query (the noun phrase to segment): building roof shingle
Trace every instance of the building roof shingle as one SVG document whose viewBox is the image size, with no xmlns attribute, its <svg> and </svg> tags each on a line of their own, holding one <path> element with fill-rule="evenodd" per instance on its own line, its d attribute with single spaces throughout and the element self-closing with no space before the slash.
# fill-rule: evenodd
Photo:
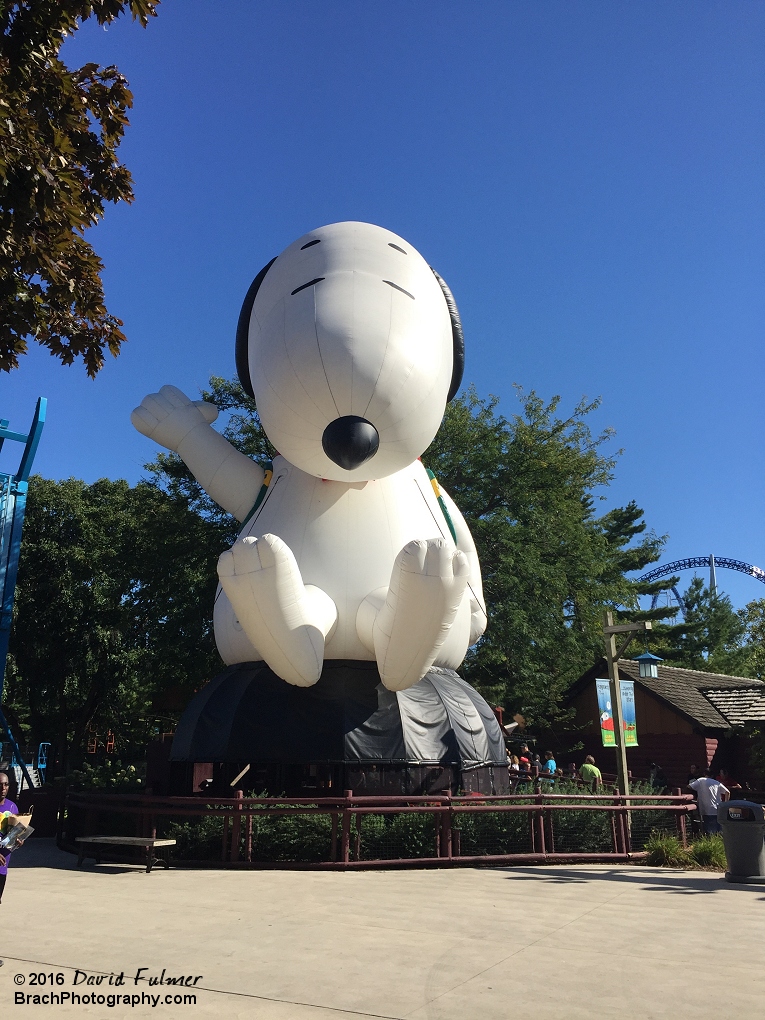
<svg viewBox="0 0 765 1020">
<path fill-rule="evenodd" d="M 762 686 L 746 688 L 704 689 L 704 695 L 732 725 L 741 725 L 747 722 L 760 722 L 765 721 L 765 691 Z"/>
<path fill-rule="evenodd" d="M 658 678 L 644 678 L 639 676 L 639 663 L 629 659 L 620 659 L 618 663 L 619 674 L 622 679 L 635 681 L 669 704 L 692 721 L 705 728 L 724 729 L 750 721 L 765 721 L 765 683 L 756 679 L 731 676 L 662 665 L 657 666 Z M 574 694 L 594 678 L 607 676 L 605 659 L 601 660 L 569 690 L 569 695 Z"/>
</svg>

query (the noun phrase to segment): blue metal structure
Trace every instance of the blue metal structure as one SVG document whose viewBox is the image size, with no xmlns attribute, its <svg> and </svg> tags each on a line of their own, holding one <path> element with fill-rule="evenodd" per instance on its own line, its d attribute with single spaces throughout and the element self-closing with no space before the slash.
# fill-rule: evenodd
<svg viewBox="0 0 765 1020">
<path fill-rule="evenodd" d="M 673 575 L 679 571 L 689 569 L 708 568 L 710 572 L 710 578 L 709 587 L 712 592 L 716 592 L 716 567 L 722 567 L 744 573 L 765 584 L 765 571 L 761 568 L 745 562 L 725 557 L 717 557 L 711 554 L 709 556 L 691 557 L 674 561 L 668 564 L 657 567 L 639 577 L 638 582 L 650 582 L 665 576 Z M 672 592 L 684 615 L 685 608 L 682 598 L 676 587 L 672 587 Z M 659 596 L 655 594 L 652 599 L 651 610 L 656 607 Z"/>
<path fill-rule="evenodd" d="M 43 783 L 47 766 L 48 752 L 51 746 L 49 742 L 41 742 L 38 748 L 36 765 L 38 772 L 41 776 Z"/>
<path fill-rule="evenodd" d="M 13 607 L 27 494 L 29 476 L 45 422 L 47 400 L 41 396 L 38 400 L 32 425 L 27 435 L 10 431 L 8 419 L 0 419 L 0 450 L 6 440 L 24 443 L 24 448 L 18 470 L 15 474 L 0 473 L 0 705 L 2 700 L 5 671 L 12 621 Z M 33 783 L 5 716 L 0 707 L 0 724 L 4 730 L 13 749 L 14 759 L 18 762 L 27 783 L 32 789 Z"/>
</svg>

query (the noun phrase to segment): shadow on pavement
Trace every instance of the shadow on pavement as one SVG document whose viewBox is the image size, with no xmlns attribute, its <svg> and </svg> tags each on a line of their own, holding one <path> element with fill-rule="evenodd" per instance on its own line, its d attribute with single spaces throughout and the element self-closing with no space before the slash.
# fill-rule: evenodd
<svg viewBox="0 0 765 1020">
<path fill-rule="evenodd" d="M 77 855 L 61 850 L 57 847 L 55 838 L 32 838 L 24 845 L 13 853 L 10 866 L 12 870 L 23 868 L 46 868 L 59 870 L 89 872 L 94 871 L 105 874 L 120 874 L 138 870 L 145 871 L 145 865 L 138 863 L 134 866 L 110 863 L 106 863 L 96 866 L 92 860 L 85 860 L 81 868 L 77 869 Z"/>
<path fill-rule="evenodd" d="M 725 880 L 723 874 L 718 872 L 703 872 L 697 873 L 667 869 L 635 869 L 628 867 L 610 870 L 592 870 L 585 867 L 564 868 L 558 866 L 550 867 L 501 869 L 507 872 L 507 879 L 540 881 L 557 884 L 583 884 L 595 881 L 640 885 L 648 891 L 658 891 L 685 894 L 709 894 L 727 890 L 759 895 L 760 899 L 765 900 L 762 885 L 730 883 Z"/>
</svg>

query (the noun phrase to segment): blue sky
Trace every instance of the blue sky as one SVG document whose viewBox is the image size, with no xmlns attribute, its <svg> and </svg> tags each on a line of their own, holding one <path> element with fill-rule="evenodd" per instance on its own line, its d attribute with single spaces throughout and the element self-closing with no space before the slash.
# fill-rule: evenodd
<svg viewBox="0 0 765 1020">
<path fill-rule="evenodd" d="M 39 394 L 49 398 L 49 421 L 36 465 L 45 476 L 137 479 L 156 448 L 129 425 L 129 412 L 146 393 L 169 381 L 193 393 L 213 374 L 234 375 L 234 328 L 246 287 L 261 266 L 307 229 L 346 218 L 373 221 L 404 235 L 439 270 L 454 291 L 466 327 L 466 382 L 498 396 L 507 415 L 518 408 L 512 384 L 560 397 L 568 410 L 584 395 L 604 399 L 593 426 L 614 426 L 622 456 L 604 508 L 636 498 L 651 528 L 669 535 L 667 559 L 712 552 L 765 566 L 763 440 L 764 220 L 765 6 L 748 2 L 493 2 L 419 1 L 262 3 L 257 0 L 167 0 L 146 31 L 126 20 L 105 30 L 87 24 L 64 48 L 67 63 L 116 63 L 129 79 L 136 101 L 121 155 L 135 177 L 136 202 L 108 209 L 105 221 L 89 235 L 104 260 L 108 306 L 123 319 L 129 342 L 93 383 L 79 366 L 64 368 L 42 351 L 27 356 L 20 371 L 0 378 L 0 413 L 25 430 Z M 722 570 L 718 579 L 738 606 L 765 593 L 756 581 Z M 0 466 L 11 466 L 7 443 Z"/>
</svg>

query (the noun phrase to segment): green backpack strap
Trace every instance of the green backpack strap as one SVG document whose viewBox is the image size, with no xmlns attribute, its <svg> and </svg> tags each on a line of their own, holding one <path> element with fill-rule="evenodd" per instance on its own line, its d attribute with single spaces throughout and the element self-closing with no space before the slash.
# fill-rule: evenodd
<svg viewBox="0 0 765 1020">
<path fill-rule="evenodd" d="M 442 495 L 436 478 L 434 474 L 431 470 L 426 468 L 426 471 L 431 483 L 435 495 L 446 522 L 456 546 L 458 544 L 456 532 L 453 522 Z"/>
<path fill-rule="evenodd" d="M 269 461 L 269 466 L 265 469 L 263 482 L 255 502 L 253 506 L 242 523 L 242 526 L 246 525 L 254 515 L 262 503 L 267 493 L 267 491 L 273 477 L 273 465 Z"/>
</svg>

